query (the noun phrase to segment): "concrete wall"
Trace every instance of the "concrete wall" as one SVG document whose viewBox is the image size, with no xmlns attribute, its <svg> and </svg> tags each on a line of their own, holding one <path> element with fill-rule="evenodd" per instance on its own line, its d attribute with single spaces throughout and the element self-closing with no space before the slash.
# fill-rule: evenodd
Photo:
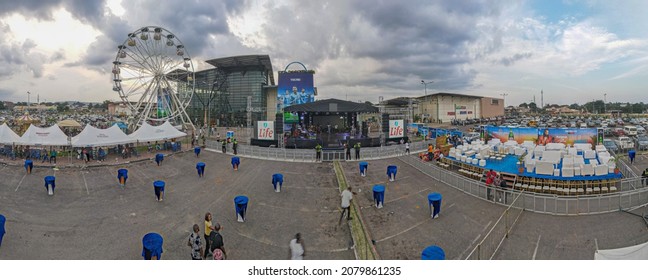
<svg viewBox="0 0 648 280">
<path fill-rule="evenodd" d="M 487 118 L 491 117 L 500 116 L 504 115 L 504 100 L 499 98 L 482 97 L 480 102 L 481 110 L 481 117 Z"/>
<path fill-rule="evenodd" d="M 267 120 L 270 121 L 276 121 L 277 105 L 277 87 L 264 87 L 264 92 L 266 95 L 266 104 Z"/>
<path fill-rule="evenodd" d="M 449 122 L 453 119 L 462 120 L 472 118 L 476 118 L 480 116 L 480 105 L 479 100 L 481 98 L 450 95 L 438 95 L 439 109 L 438 113 L 439 117 L 444 123 Z"/>
</svg>

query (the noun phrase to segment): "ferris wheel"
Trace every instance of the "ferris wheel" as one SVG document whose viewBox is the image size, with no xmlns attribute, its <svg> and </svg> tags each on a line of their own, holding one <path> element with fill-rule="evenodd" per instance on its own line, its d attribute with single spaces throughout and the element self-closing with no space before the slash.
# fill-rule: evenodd
<svg viewBox="0 0 648 280">
<path fill-rule="evenodd" d="M 161 27 L 149 26 L 139 29 L 129 34 L 123 44 L 118 46 L 117 54 L 113 64 L 113 90 L 117 92 L 124 103 L 128 106 L 132 113 L 129 119 L 129 127 L 134 130 L 147 121 L 162 122 L 169 120 L 175 125 L 194 127 L 185 109 L 191 101 L 195 87 L 193 62 L 181 41 L 171 32 Z"/>
</svg>

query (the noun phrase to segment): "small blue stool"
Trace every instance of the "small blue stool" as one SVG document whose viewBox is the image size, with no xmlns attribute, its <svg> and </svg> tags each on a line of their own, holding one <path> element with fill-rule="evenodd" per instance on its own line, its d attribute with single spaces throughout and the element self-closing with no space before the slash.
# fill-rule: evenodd
<svg viewBox="0 0 648 280">
<path fill-rule="evenodd" d="M 160 163 L 164 160 L 164 155 L 162 154 L 156 154 L 155 159 L 156 162 L 159 167 Z"/>
<path fill-rule="evenodd" d="M 204 176 L 204 172 L 206 164 L 203 162 L 198 162 L 196 166 L 197 172 L 199 177 L 203 177 Z"/>
<path fill-rule="evenodd" d="M 240 158 L 238 157 L 232 157 L 231 162 L 232 166 L 234 170 L 238 170 L 238 168 L 240 164 Z"/>
<path fill-rule="evenodd" d="M 391 165 L 387 167 L 387 175 L 389 179 L 389 181 L 393 181 L 392 182 L 395 180 L 397 172 L 397 166 L 393 165 Z"/>
<path fill-rule="evenodd" d="M 234 200 L 236 213 L 238 222 L 244 222 L 246 217 L 246 212 L 249 200 L 247 196 L 236 196 Z"/>
<path fill-rule="evenodd" d="M 5 226 L 6 220 L 5 216 L 1 215 L 0 216 L 0 246 L 1 248 L 3 238 L 5 233 L 6 233 Z"/>
<path fill-rule="evenodd" d="M 118 169 L 117 176 L 118 179 L 120 184 L 122 187 L 125 186 L 126 182 L 128 178 L 128 170 L 126 169 Z"/>
<path fill-rule="evenodd" d="M 373 188 L 373 195 L 375 206 L 380 209 L 381 208 L 383 207 L 384 202 L 385 186 L 381 185 L 375 185 Z"/>
<path fill-rule="evenodd" d="M 364 177 L 366 176 L 366 172 L 368 168 L 368 162 L 363 161 L 359 163 L 359 166 L 360 174 L 363 178 Z"/>
<path fill-rule="evenodd" d="M 441 203 L 442 199 L 442 195 L 439 193 L 433 192 L 435 193 L 431 193 L 428 195 L 428 199 L 431 215 L 431 217 L 435 219 L 438 218 L 440 211 Z"/>
<path fill-rule="evenodd" d="M 154 181 L 153 185 L 155 194 L 158 201 L 162 201 L 164 197 L 165 183 L 164 181 L 161 181 L 157 180 L 159 181 Z"/>
<path fill-rule="evenodd" d="M 26 161 L 25 159 L 24 166 L 28 174 L 31 174 L 33 167 L 33 161 L 29 159 L 27 159 Z"/>
<path fill-rule="evenodd" d="M 274 187 L 275 192 L 280 192 L 282 187 L 283 181 L 283 175 L 278 173 L 272 175 L 272 183 Z"/>
<path fill-rule="evenodd" d="M 433 245 L 428 247 L 423 250 L 421 256 L 421 260 L 445 260 L 445 253 L 443 249 L 437 246 Z"/>
<path fill-rule="evenodd" d="M 47 176 L 44 178 L 45 184 L 46 185 L 44 185 L 48 192 L 48 195 L 54 195 L 55 183 L 55 176 Z"/>
<path fill-rule="evenodd" d="M 194 148 L 194 152 L 196 155 L 198 157 L 201 151 L 201 148 L 198 146 Z"/>
<path fill-rule="evenodd" d="M 160 260 L 163 252 L 162 246 L 163 244 L 163 239 L 161 235 L 157 233 L 152 232 L 147 234 L 143 237 L 142 243 L 143 241 L 143 246 L 142 257 L 146 260 L 152 260 L 152 257 L 155 256 L 157 260 Z"/>
</svg>

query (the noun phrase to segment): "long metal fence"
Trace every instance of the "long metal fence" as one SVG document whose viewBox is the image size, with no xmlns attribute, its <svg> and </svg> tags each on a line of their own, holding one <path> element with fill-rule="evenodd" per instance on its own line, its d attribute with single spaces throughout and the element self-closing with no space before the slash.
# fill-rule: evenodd
<svg viewBox="0 0 648 280">
<path fill-rule="evenodd" d="M 489 192 L 495 194 L 496 199 L 495 203 L 506 205 L 512 205 L 512 207 L 534 212 L 558 215 L 578 215 L 607 213 L 622 210 L 629 210 L 648 205 L 648 188 L 641 186 L 641 177 L 622 179 L 619 184 L 619 191 L 610 193 L 600 194 L 570 196 L 525 192 L 521 192 L 517 190 L 488 187 L 484 183 L 447 170 L 428 162 L 424 162 L 414 157 L 400 157 L 401 160 L 422 172 L 450 186 L 468 194 L 485 200 L 490 196 Z M 514 204 L 512 198 L 520 194 L 518 201 Z"/>
<path fill-rule="evenodd" d="M 237 155 L 271 160 L 305 162 L 314 162 L 316 158 L 316 151 L 313 149 L 291 149 L 268 147 L 262 147 L 239 144 L 237 148 Z M 367 160 L 389 158 L 405 155 L 405 144 L 395 145 L 376 147 L 364 147 L 360 149 L 360 160 Z M 322 149 L 322 161 L 345 160 L 345 151 L 341 149 Z M 410 143 L 410 153 L 416 153 L 427 149 L 427 145 L 433 143 L 430 141 L 422 141 Z M 222 150 L 221 142 L 208 140 L 206 143 L 207 148 L 218 150 Z M 228 153 L 232 153 L 232 145 L 228 144 L 226 149 Z M 351 158 L 355 161 L 355 151 L 351 148 Z"/>
<path fill-rule="evenodd" d="M 513 198 L 513 200 L 509 206 L 502 214 L 488 232 L 473 249 L 466 258 L 466 260 L 476 260 L 493 259 L 517 222 L 524 210 L 522 207 L 513 207 L 521 203 L 520 197 L 522 196 L 522 191 Z"/>
</svg>

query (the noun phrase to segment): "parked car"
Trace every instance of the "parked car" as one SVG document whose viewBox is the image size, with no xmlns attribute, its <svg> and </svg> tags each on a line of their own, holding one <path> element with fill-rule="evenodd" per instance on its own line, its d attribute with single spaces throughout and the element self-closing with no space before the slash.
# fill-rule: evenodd
<svg viewBox="0 0 648 280">
<path fill-rule="evenodd" d="M 624 150 L 626 149 L 630 149 L 634 148 L 634 141 L 630 138 L 626 136 L 620 136 L 617 141 L 616 143 L 619 148 L 620 149 Z"/>
<path fill-rule="evenodd" d="M 603 142 L 603 144 L 607 150 L 612 152 L 616 152 L 618 151 L 618 147 L 614 141 L 610 139 L 604 139 Z"/>
<path fill-rule="evenodd" d="M 467 143 L 472 143 L 474 141 L 479 139 L 480 135 L 480 133 L 476 132 L 471 132 L 466 134 L 465 134 L 463 138 L 465 139 L 463 140 L 469 142 Z"/>
<path fill-rule="evenodd" d="M 638 135 L 636 139 L 636 144 L 637 149 L 642 150 L 648 150 L 648 136 L 644 135 Z"/>
</svg>

